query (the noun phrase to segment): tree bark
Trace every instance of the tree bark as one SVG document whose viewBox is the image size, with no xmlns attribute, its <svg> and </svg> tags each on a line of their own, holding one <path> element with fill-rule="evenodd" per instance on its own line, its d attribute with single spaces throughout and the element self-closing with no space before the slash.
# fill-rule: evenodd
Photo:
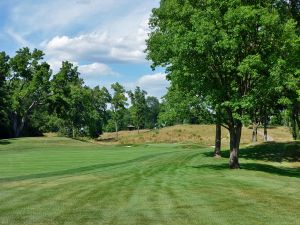
<svg viewBox="0 0 300 225">
<path fill-rule="evenodd" d="M 75 131 L 75 127 L 73 125 L 72 127 L 72 138 L 74 138 L 75 140 L 76 135 Z"/>
<path fill-rule="evenodd" d="M 16 115 L 14 113 L 12 116 L 13 127 L 12 125 L 13 131 L 13 136 L 14 138 L 18 138 L 20 135 L 20 131 L 18 123 L 18 119 Z"/>
<path fill-rule="evenodd" d="M 258 123 L 254 122 L 253 121 L 253 125 L 251 126 L 253 126 L 252 135 L 252 142 L 255 143 L 257 142 L 257 135 Z"/>
<path fill-rule="evenodd" d="M 216 128 L 215 143 L 214 157 L 221 157 L 221 126 L 220 124 L 216 124 Z"/>
<path fill-rule="evenodd" d="M 293 106 L 292 115 L 292 121 L 293 137 L 296 141 L 297 140 L 299 139 L 300 135 L 299 133 L 300 129 L 299 112 L 299 109 L 296 102 L 295 104 L 294 102 Z"/>
<path fill-rule="evenodd" d="M 264 142 L 267 142 L 268 141 L 268 137 L 267 124 L 267 120 L 265 117 L 264 124 Z"/>
<path fill-rule="evenodd" d="M 116 120 L 115 122 L 115 126 L 116 136 L 116 140 L 118 140 L 118 125 Z"/>
<path fill-rule="evenodd" d="M 241 135 L 242 129 L 242 124 L 239 120 L 234 126 L 230 126 L 229 128 L 230 136 L 230 152 L 229 167 L 232 169 L 239 169 L 240 167 L 238 157 L 239 148 Z"/>
<path fill-rule="evenodd" d="M 22 116 L 21 121 L 20 121 L 16 113 L 14 111 L 11 115 L 13 126 L 12 124 L 13 132 L 13 137 L 16 138 L 20 137 L 24 128 L 25 122 L 25 117 L 23 117 Z"/>
<path fill-rule="evenodd" d="M 36 106 L 37 102 L 38 101 L 33 101 L 31 105 L 30 105 L 26 111 L 23 116 L 18 116 L 17 112 L 11 112 L 11 117 L 13 125 L 13 136 L 16 138 L 20 137 L 24 128 L 25 123 L 28 115 L 35 106 Z"/>
</svg>

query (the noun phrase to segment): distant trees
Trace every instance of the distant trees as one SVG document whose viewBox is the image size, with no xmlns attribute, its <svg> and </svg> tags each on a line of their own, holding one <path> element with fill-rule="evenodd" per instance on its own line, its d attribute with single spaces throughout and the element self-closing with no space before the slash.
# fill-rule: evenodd
<svg viewBox="0 0 300 225">
<path fill-rule="evenodd" d="M 229 1 L 222 0 L 210 1 L 188 1 L 166 0 L 160 2 L 160 8 L 154 9 L 150 21 L 150 27 L 152 31 L 147 42 L 147 49 L 148 59 L 152 60 L 153 67 L 160 66 L 166 67 L 169 79 L 173 86 L 177 86 L 182 95 L 194 91 L 194 95 L 204 100 L 212 112 L 216 112 L 221 107 L 222 116 L 221 125 L 227 128 L 230 134 L 230 155 L 229 164 L 230 168 L 239 168 L 238 154 L 243 123 L 250 120 L 250 114 L 256 106 L 263 105 L 267 107 L 261 112 L 267 114 L 281 98 L 282 92 L 282 85 L 296 76 L 286 76 L 288 67 L 299 70 L 299 59 L 294 58 L 299 54 L 299 37 L 296 33 L 296 22 L 289 19 L 285 20 L 281 19 L 279 10 L 275 8 L 274 1 L 266 1 L 262 2 L 237 0 Z"/>
<path fill-rule="evenodd" d="M 10 58 L 5 52 L 0 52 L 0 138 L 4 138 L 36 135 L 40 135 L 44 132 L 59 132 L 64 135 L 75 138 L 82 136 L 87 136 L 92 138 L 96 138 L 103 133 L 103 130 L 111 131 L 115 131 L 118 139 L 118 131 L 127 129 L 127 125 L 134 124 L 137 129 L 146 128 L 154 128 L 157 124 L 157 120 L 160 108 L 160 104 L 157 98 L 151 96 L 147 96 L 146 92 L 138 87 L 133 91 L 126 91 L 124 87 L 118 83 L 111 84 L 112 96 L 105 87 L 100 88 L 99 86 L 92 88 L 85 86 L 77 67 L 70 62 L 66 61 L 62 62 L 61 67 L 57 73 L 53 74 L 48 63 L 43 60 L 44 53 L 36 48 L 32 51 L 26 47 L 18 50 L 14 56 Z M 132 104 L 128 107 L 128 100 L 125 93 L 128 93 Z M 109 110 L 107 106 L 111 106 Z"/>
<path fill-rule="evenodd" d="M 139 132 L 140 128 L 145 126 L 145 122 L 147 113 L 147 108 L 146 97 L 145 97 L 147 93 L 143 90 L 140 89 L 140 87 L 135 87 L 137 88 L 133 91 L 135 92 L 129 91 L 128 94 L 129 95 L 131 102 L 132 106 L 131 106 L 130 110 L 133 122 L 137 129 L 139 134 Z"/>
<path fill-rule="evenodd" d="M 62 120 L 62 132 L 74 138 L 79 135 L 86 135 L 95 138 L 102 134 L 102 128 L 107 119 L 106 108 L 111 99 L 110 95 L 107 89 L 105 88 L 100 89 L 98 86 L 92 89 L 83 85 L 83 80 L 79 77 L 79 73 L 76 66 L 69 62 L 63 62 L 60 71 L 54 75 L 51 84 L 51 95 L 49 98 L 50 108 L 56 117 Z"/>
<path fill-rule="evenodd" d="M 28 47 L 18 50 L 15 56 L 9 60 L 9 75 L 6 77 L 7 81 L 7 89 L 10 97 L 9 100 L 9 104 L 8 115 L 10 119 L 13 135 L 15 137 L 19 137 L 22 133 L 27 121 L 29 117 L 37 107 L 45 104 L 49 94 L 51 72 L 50 67 L 46 62 L 42 62 L 43 56 L 44 55 L 42 51 L 35 49 L 31 52 Z"/>
<path fill-rule="evenodd" d="M 8 109 L 8 91 L 7 86 L 6 79 L 9 75 L 9 68 L 10 70 L 9 63 L 9 56 L 7 56 L 5 52 L 0 52 L 0 128 L 3 132 L 0 133 L 0 138 L 8 137 L 9 135 L 9 128 Z"/>
<path fill-rule="evenodd" d="M 154 128 L 158 126 L 158 117 L 160 110 L 160 105 L 159 101 L 156 97 L 152 96 L 148 96 L 146 99 L 146 108 L 147 106 L 146 112 L 146 116 L 145 127 L 150 129 Z"/>
<path fill-rule="evenodd" d="M 111 97 L 107 89 L 96 87 L 92 89 L 84 85 L 76 66 L 69 62 L 62 62 L 62 66 L 58 72 L 52 76 L 52 72 L 49 65 L 43 59 L 44 53 L 36 48 L 32 51 L 28 48 L 22 48 L 16 52 L 15 56 L 11 58 L 4 52 L 0 52 L 0 138 L 16 137 L 41 134 L 42 132 L 53 131 L 58 131 L 65 135 L 73 137 L 84 136 L 88 136 L 94 138 L 99 136 L 103 132 L 103 127 L 108 119 L 107 104 L 111 102 Z"/>
<path fill-rule="evenodd" d="M 127 98 L 125 94 L 126 92 L 125 88 L 117 82 L 117 83 L 112 84 L 111 87 L 112 88 L 114 92 L 112 97 L 111 100 L 112 119 L 114 123 L 115 127 L 116 137 L 117 140 L 118 138 L 118 133 L 120 124 L 124 116 L 126 108 L 125 107 L 127 104 Z"/>
<path fill-rule="evenodd" d="M 207 124 L 213 122 L 213 118 L 212 114 L 209 110 L 208 104 L 206 105 L 205 101 L 192 90 L 186 90 L 183 95 L 182 90 L 175 84 L 171 84 L 171 85 L 168 89 L 168 93 L 163 97 L 163 101 L 160 108 L 159 119 L 158 117 L 159 123 L 163 126 L 168 126 L 172 125 L 185 123 L 196 124 Z"/>
<path fill-rule="evenodd" d="M 97 85 L 94 89 L 90 89 L 91 92 L 89 96 L 90 107 L 89 111 L 90 116 L 88 118 L 88 133 L 90 137 L 95 138 L 96 138 L 103 133 L 103 128 L 106 123 L 107 123 L 108 117 L 107 106 L 111 101 L 111 96 L 107 89 L 104 87 L 100 88 Z"/>
</svg>

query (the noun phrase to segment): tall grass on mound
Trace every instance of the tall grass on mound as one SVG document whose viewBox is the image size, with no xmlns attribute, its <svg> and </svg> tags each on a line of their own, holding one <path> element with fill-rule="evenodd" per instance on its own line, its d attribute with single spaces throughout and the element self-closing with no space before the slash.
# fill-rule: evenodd
<svg viewBox="0 0 300 225">
<path fill-rule="evenodd" d="M 191 143 L 203 145 L 212 146 L 215 144 L 215 125 L 175 125 L 177 126 L 167 127 L 157 130 L 143 130 L 138 133 L 135 131 L 125 131 L 119 132 L 119 142 L 123 144 L 153 143 Z M 273 140 L 278 141 L 292 141 L 292 137 L 290 133 L 288 128 L 284 127 L 275 127 L 268 130 L 269 134 Z M 243 145 L 247 145 L 252 143 L 252 129 L 245 127 L 242 132 L 241 143 Z M 221 142 L 223 147 L 229 147 L 229 135 L 228 130 L 222 127 L 222 138 Z M 106 133 L 100 137 L 100 142 L 102 139 L 102 143 L 108 141 L 113 141 L 115 134 L 113 133 Z M 263 136 L 258 134 L 258 143 L 263 143 Z M 261 129 L 259 130 L 262 134 Z"/>
</svg>

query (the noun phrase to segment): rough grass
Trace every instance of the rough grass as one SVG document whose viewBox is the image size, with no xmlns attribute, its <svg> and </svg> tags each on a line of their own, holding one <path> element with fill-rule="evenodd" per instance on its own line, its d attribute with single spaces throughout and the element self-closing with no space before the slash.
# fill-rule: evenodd
<svg viewBox="0 0 300 225">
<path fill-rule="evenodd" d="M 175 126 L 163 128 L 159 130 L 142 130 L 138 135 L 137 131 L 123 131 L 119 132 L 119 143 L 125 144 L 144 143 L 146 142 L 151 143 L 190 143 L 210 146 L 214 145 L 215 137 L 215 125 L 177 125 Z M 288 128 L 284 127 L 276 127 L 268 129 L 269 135 L 276 141 L 291 141 L 292 137 L 290 133 Z M 241 143 L 242 145 L 246 145 L 251 143 L 252 133 L 252 129 L 244 127 L 242 132 Z M 110 142 L 115 142 L 115 133 L 106 133 L 100 137 L 101 143 Z M 227 147 L 229 144 L 229 136 L 228 131 L 224 128 L 222 128 L 222 145 Z M 258 143 L 262 143 L 264 138 L 260 135 L 258 135 Z M 259 128 L 260 133 L 263 133 L 263 129 Z"/>
<path fill-rule="evenodd" d="M 295 225 L 300 224 L 299 216 L 300 206 L 300 169 L 299 165 L 300 149 L 300 142 L 294 142 L 277 144 L 273 143 L 255 146 L 241 150 L 241 170 L 227 170 L 227 158 L 216 159 L 212 157 L 212 148 L 204 148 L 191 144 L 149 144 L 130 146 L 103 146 L 64 138 L 52 137 L 50 138 L 28 138 L 0 141 L 0 224 L 20 224 L 24 225 L 40 224 L 73 224 L 99 224 L 126 225 L 157 224 L 234 225 Z M 228 156 L 228 151 L 223 151 L 224 156 Z"/>
</svg>

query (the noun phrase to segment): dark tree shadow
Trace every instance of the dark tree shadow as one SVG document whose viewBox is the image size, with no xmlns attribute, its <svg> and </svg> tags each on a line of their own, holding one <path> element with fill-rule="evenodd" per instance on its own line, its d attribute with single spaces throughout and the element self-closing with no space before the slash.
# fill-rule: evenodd
<svg viewBox="0 0 300 225">
<path fill-rule="evenodd" d="M 244 163 L 241 165 L 241 169 L 251 170 L 255 171 L 268 172 L 266 173 L 276 174 L 281 176 L 285 176 L 294 177 L 300 178 L 300 168 L 294 168 L 278 167 L 266 164 L 254 163 Z"/>
<path fill-rule="evenodd" d="M 7 140 L 0 140 L 0 145 L 6 145 L 11 144 L 11 142 Z"/>
<path fill-rule="evenodd" d="M 116 138 L 100 138 L 96 140 L 98 141 L 96 142 L 116 142 L 117 141 Z"/>
<path fill-rule="evenodd" d="M 300 142 L 277 143 L 274 142 L 270 143 L 267 143 L 249 147 L 247 148 L 241 149 L 239 156 L 242 158 L 249 159 L 253 159 L 266 161 L 277 162 L 284 162 L 282 161 L 291 162 L 296 162 L 300 161 Z"/>
<path fill-rule="evenodd" d="M 281 143 L 269 142 L 267 143 L 261 144 L 248 147 L 240 149 L 239 156 L 239 158 L 267 161 L 274 162 L 299 162 L 300 160 L 300 142 L 293 142 Z M 221 151 L 222 157 L 228 158 L 230 153 L 229 150 Z M 213 151 L 204 153 L 207 157 L 212 157 L 213 155 Z"/>
<path fill-rule="evenodd" d="M 248 170 L 264 172 L 268 173 L 282 176 L 295 177 L 300 178 L 300 168 L 294 168 L 276 167 L 271 165 L 256 163 L 244 163 L 242 164 L 241 165 L 241 169 L 244 170 Z M 193 168 L 202 169 L 223 170 L 230 170 L 227 163 L 223 163 L 221 164 L 214 165 L 210 164 L 205 164 L 201 165 L 193 166 Z"/>
<path fill-rule="evenodd" d="M 278 143 L 272 142 L 256 145 L 240 149 L 239 158 L 251 160 L 257 160 L 269 162 L 300 162 L 300 142 L 295 141 L 295 142 Z M 300 168 L 296 168 L 278 167 L 271 165 L 265 164 L 261 163 L 241 163 L 241 169 L 249 170 L 258 171 L 284 176 L 296 177 L 300 178 Z M 211 165 L 200 165 L 194 168 L 208 168 L 218 170 L 228 169 L 228 164 L 224 163 L 225 164 Z M 226 150 L 221 153 L 223 158 L 229 158 L 230 153 L 229 150 Z M 213 151 L 205 152 L 204 155 L 208 157 L 213 157 Z"/>
</svg>

